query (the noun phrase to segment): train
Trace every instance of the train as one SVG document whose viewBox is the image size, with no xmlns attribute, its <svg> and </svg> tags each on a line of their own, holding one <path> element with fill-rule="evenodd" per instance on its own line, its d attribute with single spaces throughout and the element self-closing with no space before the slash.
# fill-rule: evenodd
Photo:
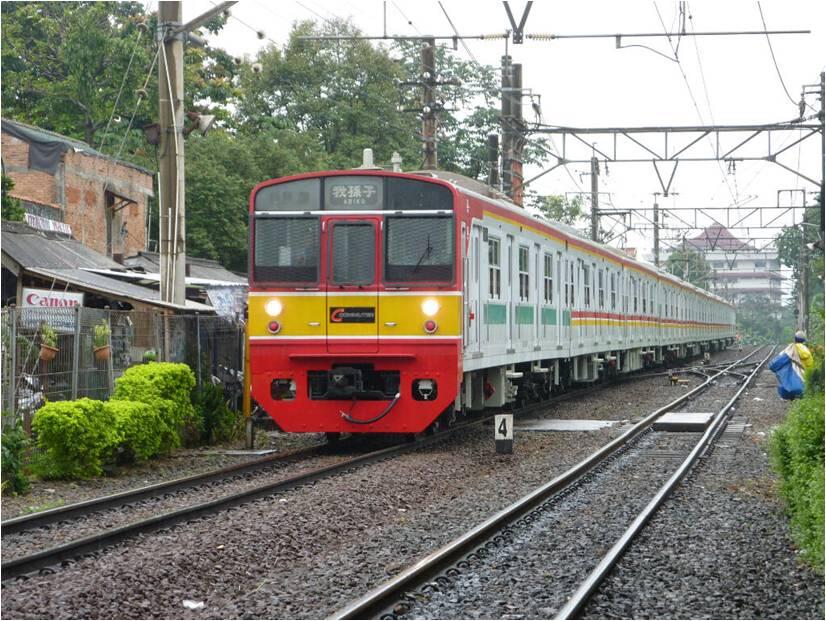
<svg viewBox="0 0 826 621">
<path fill-rule="evenodd" d="M 251 396 L 283 432 L 323 432 L 334 438 L 343 433 L 417 434 L 466 414 L 488 408 L 509 408 L 539 401 L 574 384 L 585 384 L 729 346 L 735 339 L 735 309 L 729 302 L 625 253 L 585 238 L 571 227 L 532 215 L 480 181 L 446 171 L 394 172 L 367 166 L 358 169 L 314 172 L 263 181 L 251 191 L 248 326 Z"/>
</svg>

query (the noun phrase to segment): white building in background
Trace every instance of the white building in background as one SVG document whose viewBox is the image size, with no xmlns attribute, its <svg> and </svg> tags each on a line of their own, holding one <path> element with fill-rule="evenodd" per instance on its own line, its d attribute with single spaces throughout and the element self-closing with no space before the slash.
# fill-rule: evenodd
<svg viewBox="0 0 826 621">
<path fill-rule="evenodd" d="M 749 243 L 736 238 L 724 227 L 720 225 L 709 226 L 697 237 L 685 240 L 686 246 L 702 254 L 712 270 L 711 290 L 718 295 L 734 302 L 752 296 L 769 298 L 777 303 L 781 303 L 783 277 L 780 272 L 781 268 L 777 250 L 771 247 L 757 248 Z M 671 251 L 667 249 L 664 253 L 666 261 Z"/>
</svg>

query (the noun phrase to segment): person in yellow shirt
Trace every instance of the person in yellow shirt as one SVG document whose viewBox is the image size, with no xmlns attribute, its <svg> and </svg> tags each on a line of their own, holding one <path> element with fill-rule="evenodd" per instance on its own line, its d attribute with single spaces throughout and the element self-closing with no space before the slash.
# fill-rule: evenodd
<svg viewBox="0 0 826 621">
<path fill-rule="evenodd" d="M 814 364 L 813 356 L 809 348 L 805 345 L 806 339 L 805 333 L 801 331 L 797 331 L 794 338 L 795 342 L 794 344 L 804 371 L 810 369 Z"/>
</svg>

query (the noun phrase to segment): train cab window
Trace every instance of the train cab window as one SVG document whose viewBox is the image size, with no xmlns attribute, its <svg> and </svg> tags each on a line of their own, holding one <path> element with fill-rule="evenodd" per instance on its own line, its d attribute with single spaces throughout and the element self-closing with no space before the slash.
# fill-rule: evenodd
<svg viewBox="0 0 826 621">
<path fill-rule="evenodd" d="M 590 270 L 589 266 L 582 264 L 582 270 L 583 278 L 584 304 L 586 307 L 590 307 L 591 299 L 590 300 L 591 289 Z"/>
<path fill-rule="evenodd" d="M 415 210 L 439 210 L 452 211 L 453 205 L 453 195 L 447 187 L 430 182 L 401 178 L 390 177 L 386 179 L 387 191 L 385 210 L 392 211 Z"/>
<path fill-rule="evenodd" d="M 489 277 L 489 297 L 493 299 L 501 299 L 501 243 L 499 239 L 491 236 L 488 237 L 488 255 Z"/>
<path fill-rule="evenodd" d="M 385 279 L 390 282 L 450 282 L 453 278 L 454 250 L 454 230 L 452 217 L 408 216 L 392 216 L 385 219 L 386 234 L 384 251 Z"/>
<path fill-rule="evenodd" d="M 258 217 L 254 223 L 253 279 L 259 282 L 273 282 L 314 284 L 318 282 L 319 274 L 320 240 L 320 226 L 318 218 L 281 217 L 277 218 Z"/>
<path fill-rule="evenodd" d="M 321 207 L 321 179 L 306 179 L 272 185 L 261 188 L 256 192 L 254 200 L 255 211 L 263 212 L 294 211 L 298 212 L 319 211 Z"/>
<path fill-rule="evenodd" d="M 603 309 L 605 304 L 604 287 L 604 270 L 599 268 L 598 275 L 598 304 L 599 308 Z"/>
<path fill-rule="evenodd" d="M 525 301 L 529 300 L 529 248 L 524 246 L 520 246 L 518 252 L 519 287 L 519 295 L 520 301 Z"/>
<path fill-rule="evenodd" d="M 552 254 L 544 254 L 544 302 L 547 304 L 553 304 L 553 273 Z"/>
<path fill-rule="evenodd" d="M 332 251 L 330 259 L 330 273 L 332 277 L 330 282 L 335 285 L 368 285 L 373 283 L 375 278 L 375 231 L 373 225 L 368 223 L 346 223 L 335 223 L 332 228 Z"/>
</svg>

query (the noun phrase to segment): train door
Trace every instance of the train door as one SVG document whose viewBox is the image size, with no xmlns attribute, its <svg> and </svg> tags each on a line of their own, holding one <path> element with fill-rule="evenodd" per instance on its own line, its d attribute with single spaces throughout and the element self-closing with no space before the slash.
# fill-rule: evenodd
<svg viewBox="0 0 826 621">
<path fill-rule="evenodd" d="M 512 351 L 514 336 L 514 318 L 515 304 L 514 300 L 517 299 L 518 292 L 514 290 L 518 285 L 518 278 L 514 278 L 514 237 L 511 235 L 507 235 L 507 259 L 506 263 L 507 273 L 508 310 L 507 323 L 507 349 Z"/>
<path fill-rule="evenodd" d="M 554 306 L 555 310 L 556 326 L 555 334 L 557 350 L 563 345 L 563 327 L 565 318 L 564 313 L 565 308 L 562 301 L 564 297 L 568 297 L 564 290 L 566 286 L 563 280 L 564 275 L 562 253 L 557 251 L 556 256 L 556 274 Z"/>
<path fill-rule="evenodd" d="M 478 225 L 472 225 L 468 256 L 464 260 L 464 312 L 465 320 L 464 324 L 465 348 L 466 352 L 476 352 L 480 350 L 481 301 L 481 254 L 482 228 Z M 464 224 L 463 226 L 463 240 L 464 236 Z"/>
<path fill-rule="evenodd" d="M 540 244 L 534 244 L 534 251 L 535 259 L 534 282 L 533 321 L 533 344 L 534 350 L 541 348 L 540 341 L 544 340 L 543 328 L 541 322 L 542 307 L 544 299 L 543 295 L 544 279 L 543 263 L 544 257 Z"/>
<path fill-rule="evenodd" d="M 380 219 L 376 217 L 362 216 L 357 218 L 347 216 L 325 218 L 327 257 L 327 350 L 331 353 L 374 353 L 378 351 L 378 324 L 377 320 L 378 292 L 379 239 Z"/>
</svg>

